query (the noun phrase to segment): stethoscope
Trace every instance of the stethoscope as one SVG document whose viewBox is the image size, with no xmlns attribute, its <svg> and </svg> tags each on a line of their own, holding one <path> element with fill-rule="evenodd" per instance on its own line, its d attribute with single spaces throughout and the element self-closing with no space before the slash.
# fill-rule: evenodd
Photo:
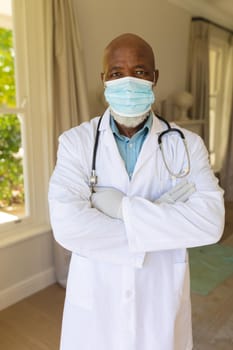
<svg viewBox="0 0 233 350">
<path fill-rule="evenodd" d="M 167 128 L 167 129 L 159 134 L 158 140 L 158 144 L 162 155 L 163 161 L 168 172 L 172 178 L 182 178 L 186 176 L 190 173 L 190 158 L 186 140 L 184 135 L 182 131 L 180 129 L 174 128 L 170 126 L 169 122 L 160 116 L 156 115 L 156 117 L 166 124 Z M 178 133 L 178 134 L 181 138 L 183 142 L 184 147 L 187 160 L 187 168 L 181 170 L 177 173 L 174 172 L 170 169 L 165 157 L 164 152 L 162 140 L 163 136 L 167 135 L 169 133 Z M 92 167 L 91 174 L 89 182 L 91 188 L 92 194 L 94 191 L 94 186 L 96 186 L 98 180 L 96 172 L 96 158 L 99 140 L 100 130 L 99 130 L 102 118 L 101 116 L 98 122 L 96 134 L 93 151 L 92 163 Z"/>
</svg>

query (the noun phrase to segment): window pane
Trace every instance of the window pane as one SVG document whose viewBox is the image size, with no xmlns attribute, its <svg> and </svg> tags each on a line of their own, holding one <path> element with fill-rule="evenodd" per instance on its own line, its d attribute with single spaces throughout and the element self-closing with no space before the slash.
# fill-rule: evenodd
<svg viewBox="0 0 233 350">
<path fill-rule="evenodd" d="M 14 55 L 12 35 L 12 30 L 0 28 L 0 103 L 1 107 L 5 106 L 10 107 L 15 107 L 15 100 L 16 102 L 15 93 L 15 89 L 14 66 Z"/>
<path fill-rule="evenodd" d="M 211 166 L 215 169 L 216 159 L 216 135 L 218 131 L 217 118 L 217 114 L 218 116 L 217 110 L 220 92 L 221 75 L 222 63 L 222 53 L 221 48 L 213 46 L 209 48 L 209 81 L 210 85 L 209 94 L 209 140 L 210 160 Z"/>
<path fill-rule="evenodd" d="M 0 0 L 0 106 L 9 107 L 14 107 L 16 102 L 15 87 L 14 62 L 13 34 L 12 27 L 12 17 L 11 0 Z"/>
<path fill-rule="evenodd" d="M 0 115 L 0 207 L 1 211 L 0 216 L 0 223 L 14 220 L 25 215 L 24 208 L 24 192 L 23 169 L 23 152 L 21 136 L 21 124 L 19 118 L 15 115 L 11 115 Z"/>
<path fill-rule="evenodd" d="M 23 152 L 21 134 L 21 124 L 20 120 L 14 111 L 16 104 L 15 77 L 14 64 L 13 32 L 11 28 L 11 1 L 4 1 L 0 3 L 0 223 L 3 223 L 16 220 L 25 215 L 24 196 L 23 165 Z"/>
</svg>

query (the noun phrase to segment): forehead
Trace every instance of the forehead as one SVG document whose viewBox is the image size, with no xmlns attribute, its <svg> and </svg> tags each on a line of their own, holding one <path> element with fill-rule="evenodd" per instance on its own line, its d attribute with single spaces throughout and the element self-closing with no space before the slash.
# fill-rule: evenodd
<svg viewBox="0 0 233 350">
<path fill-rule="evenodd" d="M 106 51 L 104 58 L 104 69 L 111 69 L 111 67 L 115 66 L 125 68 L 123 67 L 144 66 L 151 68 L 153 70 L 154 66 L 153 58 L 146 48 L 142 46 L 120 46 L 122 47 L 111 48 Z"/>
</svg>

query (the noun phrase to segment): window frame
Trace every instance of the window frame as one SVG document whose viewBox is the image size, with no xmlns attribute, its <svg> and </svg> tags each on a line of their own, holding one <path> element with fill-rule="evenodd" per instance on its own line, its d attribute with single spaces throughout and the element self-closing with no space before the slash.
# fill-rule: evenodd
<svg viewBox="0 0 233 350">
<path fill-rule="evenodd" d="M 211 27 L 211 32 L 209 46 L 209 51 L 212 50 L 216 52 L 219 56 L 218 60 L 215 74 L 217 75 L 216 79 L 217 87 L 217 91 L 214 97 L 210 91 L 209 98 L 215 97 L 215 102 L 216 106 L 215 111 L 215 116 L 214 127 L 211 133 L 211 123 L 210 126 L 210 153 L 211 165 L 214 171 L 217 173 L 221 170 L 219 164 L 219 160 L 217 157 L 216 151 L 218 143 L 221 142 L 221 136 L 222 138 L 221 131 L 223 122 L 224 124 L 224 119 L 219 117 L 221 114 L 221 102 L 223 98 L 224 92 L 224 79 L 222 79 L 226 73 L 226 68 L 227 64 L 226 59 L 226 53 L 229 49 L 229 45 L 225 38 L 227 34 L 223 32 L 223 37 Z"/>
<path fill-rule="evenodd" d="M 50 82 L 48 48 L 51 41 L 49 22 L 48 23 L 50 9 L 48 3 L 43 1 L 36 2 L 28 0 L 12 0 L 12 15 L 14 39 L 15 59 L 15 73 L 17 97 L 16 108 L 9 108 L 0 109 L 0 112 L 9 113 L 20 114 L 23 121 L 22 126 L 22 131 L 23 145 L 25 154 L 24 158 L 25 190 L 25 208 L 26 216 L 15 221 L 0 224 L 0 247 L 35 235 L 48 232 L 50 230 L 47 195 L 49 178 L 53 167 L 52 156 L 52 134 L 51 105 Z"/>
</svg>

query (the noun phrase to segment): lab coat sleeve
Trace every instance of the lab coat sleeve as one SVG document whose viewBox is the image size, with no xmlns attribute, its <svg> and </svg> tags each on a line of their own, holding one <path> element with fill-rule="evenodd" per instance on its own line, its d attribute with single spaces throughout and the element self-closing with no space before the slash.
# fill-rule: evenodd
<svg viewBox="0 0 233 350">
<path fill-rule="evenodd" d="M 129 249 L 123 222 L 120 220 L 110 218 L 96 209 L 91 207 L 90 198 L 91 193 L 88 185 L 89 175 L 85 166 L 85 153 L 80 142 L 78 146 L 78 143 L 71 131 L 61 136 L 59 144 L 57 162 L 55 169 L 50 180 L 49 191 L 49 198 L 50 218 L 54 236 L 56 241 L 65 248 L 73 252 L 99 261 L 112 263 L 129 265 L 137 267 L 141 267 L 144 259 L 144 254 L 130 252 Z"/>
<path fill-rule="evenodd" d="M 218 185 L 218 182 L 213 173 L 209 165 L 208 154 L 203 142 L 199 136 L 192 134 L 189 140 L 189 146 L 191 162 L 191 172 L 188 181 L 195 183 L 196 191 L 187 202 L 177 202 L 173 204 L 163 203 L 159 204 L 155 204 L 143 198 L 137 197 L 124 197 L 123 202 L 123 214 L 130 250 L 133 252 L 145 252 L 193 247 L 212 244 L 217 242 L 222 236 L 224 225 L 224 209 L 223 192 Z"/>
</svg>

